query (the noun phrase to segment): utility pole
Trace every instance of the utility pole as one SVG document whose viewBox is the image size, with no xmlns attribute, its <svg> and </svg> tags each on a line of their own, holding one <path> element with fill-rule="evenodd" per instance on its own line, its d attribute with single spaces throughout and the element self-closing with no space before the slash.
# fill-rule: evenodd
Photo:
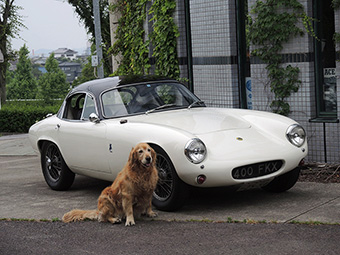
<svg viewBox="0 0 340 255">
<path fill-rule="evenodd" d="M 97 73 L 99 78 L 104 78 L 104 73 L 102 59 L 103 59 L 102 48 L 101 43 L 102 45 L 101 29 L 100 16 L 99 5 L 99 1 L 101 0 L 93 0 L 93 10 L 94 20 L 95 32 L 96 52 L 98 60 Z"/>
</svg>

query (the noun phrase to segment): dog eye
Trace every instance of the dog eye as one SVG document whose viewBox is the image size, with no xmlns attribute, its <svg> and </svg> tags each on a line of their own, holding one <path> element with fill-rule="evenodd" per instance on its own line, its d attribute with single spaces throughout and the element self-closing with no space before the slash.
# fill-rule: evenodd
<svg viewBox="0 0 340 255">
<path fill-rule="evenodd" d="M 137 152 L 142 153 L 143 153 L 143 150 L 140 150 Z"/>
<path fill-rule="evenodd" d="M 152 149 L 148 149 L 148 152 L 152 151 L 150 150 Z"/>
</svg>

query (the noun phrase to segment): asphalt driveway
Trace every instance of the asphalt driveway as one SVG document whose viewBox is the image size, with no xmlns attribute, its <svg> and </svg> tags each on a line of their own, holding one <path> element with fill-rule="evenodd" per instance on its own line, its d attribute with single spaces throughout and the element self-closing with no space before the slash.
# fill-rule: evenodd
<svg viewBox="0 0 340 255">
<path fill-rule="evenodd" d="M 45 184 L 40 167 L 39 157 L 32 152 L 26 135 L 13 136 L 0 137 L 0 254 L 12 255 L 31 254 L 152 254 L 266 254 L 270 255 L 275 254 L 338 254 L 338 237 L 340 233 L 340 184 L 328 184 L 299 182 L 288 192 L 278 194 L 268 193 L 259 189 L 235 192 L 225 189 L 197 191 L 180 211 L 171 213 L 159 211 L 157 220 L 140 219 L 136 221 L 136 226 L 126 227 L 122 224 L 114 225 L 107 223 L 90 222 L 64 223 L 59 221 L 64 213 L 74 208 L 89 209 L 96 208 L 96 201 L 102 189 L 111 183 L 85 177 L 77 176 L 74 184 L 69 191 L 61 192 L 53 191 Z"/>
<path fill-rule="evenodd" d="M 237 221 L 248 221 L 275 222 L 282 223 L 296 221 L 303 222 L 310 221 L 328 223 L 340 223 L 340 184 L 330 184 L 299 182 L 292 189 L 284 193 L 268 193 L 260 189 L 237 192 L 232 192 L 228 189 L 210 190 L 195 193 L 181 210 L 171 213 L 158 211 L 158 220 L 205 221 L 216 221 L 220 222 Z M 61 219 L 64 213 L 74 208 L 87 209 L 96 209 L 96 201 L 102 189 L 111 183 L 77 175 L 75 182 L 69 191 L 61 192 L 50 190 L 44 181 L 41 171 L 39 157 L 31 150 L 26 133 L 25 135 L 7 136 L 0 137 L 0 168 L 1 176 L 0 183 L 1 187 L 0 192 L 1 199 L 0 204 L 0 218 L 37 219 Z"/>
</svg>

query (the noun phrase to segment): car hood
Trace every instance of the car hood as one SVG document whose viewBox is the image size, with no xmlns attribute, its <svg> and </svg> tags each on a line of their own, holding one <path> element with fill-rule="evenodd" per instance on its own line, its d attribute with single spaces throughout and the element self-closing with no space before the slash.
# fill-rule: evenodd
<svg viewBox="0 0 340 255">
<path fill-rule="evenodd" d="M 191 133 L 197 135 L 228 130 L 242 129 L 246 129 L 251 127 L 250 123 L 238 115 L 237 112 L 226 109 L 212 108 L 194 108 L 192 109 L 187 109 L 168 111 L 150 113 L 150 114 L 135 116 L 133 118 L 133 122 L 147 123 L 151 124 L 160 125 L 183 130 Z"/>
</svg>

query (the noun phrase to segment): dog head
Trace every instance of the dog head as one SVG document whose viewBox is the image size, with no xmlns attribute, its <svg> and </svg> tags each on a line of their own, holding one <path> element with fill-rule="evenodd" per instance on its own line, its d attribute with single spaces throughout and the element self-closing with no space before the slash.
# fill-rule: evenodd
<svg viewBox="0 0 340 255">
<path fill-rule="evenodd" d="M 144 143 L 139 143 L 141 144 L 138 144 L 131 150 L 129 159 L 131 160 L 131 164 L 134 165 L 141 166 L 147 168 L 148 168 L 155 165 L 156 158 L 156 154 L 155 152 L 148 144 Z"/>
</svg>

